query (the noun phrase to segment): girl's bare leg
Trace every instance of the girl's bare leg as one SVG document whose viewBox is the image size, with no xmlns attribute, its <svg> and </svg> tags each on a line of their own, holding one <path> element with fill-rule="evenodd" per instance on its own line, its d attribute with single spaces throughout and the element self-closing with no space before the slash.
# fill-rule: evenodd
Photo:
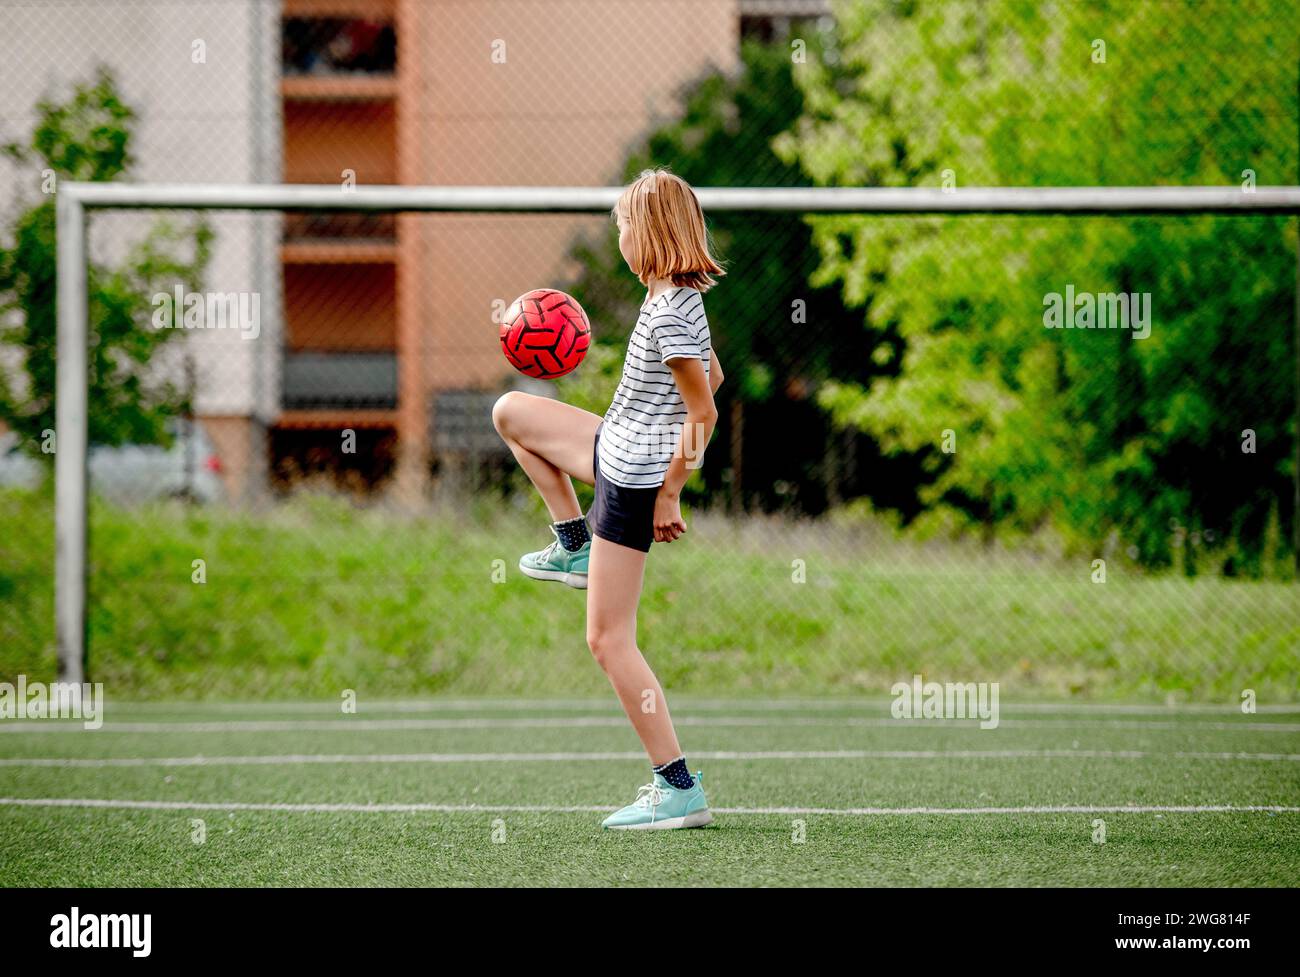
<svg viewBox="0 0 1300 977">
<path fill-rule="evenodd" d="M 595 433 L 602 418 L 585 410 L 547 398 L 515 391 L 504 395 L 494 404 L 493 419 L 496 428 L 544 500 L 553 521 L 572 519 L 582 514 L 570 476 L 589 484 L 594 483 L 593 448 Z"/>
<path fill-rule="evenodd" d="M 605 672 L 646 750 L 653 766 L 661 766 L 682 755 L 661 686 L 636 645 L 636 617 L 647 553 L 595 537 L 592 542 L 587 594 L 587 638 L 592 654 Z"/>
<path fill-rule="evenodd" d="M 682 755 L 661 686 L 636 646 L 636 616 L 647 553 L 597 538 L 592 541 L 587 598 L 587 637 L 590 650 L 607 675 L 654 766 L 665 764 Z M 542 496 L 554 522 L 582 515 L 570 477 L 593 484 L 593 444 L 600 417 L 557 401 L 513 391 L 498 399 L 492 414 L 497 429 Z"/>
</svg>

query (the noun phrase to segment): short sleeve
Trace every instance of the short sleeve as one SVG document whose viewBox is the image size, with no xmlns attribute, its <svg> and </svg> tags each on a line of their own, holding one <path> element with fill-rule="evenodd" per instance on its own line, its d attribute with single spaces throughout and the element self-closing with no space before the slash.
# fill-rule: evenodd
<svg viewBox="0 0 1300 977">
<path fill-rule="evenodd" d="M 665 307 L 652 313 L 649 320 L 649 330 L 660 355 L 660 363 L 666 363 L 670 360 L 685 357 L 700 359 L 704 358 L 702 345 L 692 325 L 671 307 Z"/>
</svg>

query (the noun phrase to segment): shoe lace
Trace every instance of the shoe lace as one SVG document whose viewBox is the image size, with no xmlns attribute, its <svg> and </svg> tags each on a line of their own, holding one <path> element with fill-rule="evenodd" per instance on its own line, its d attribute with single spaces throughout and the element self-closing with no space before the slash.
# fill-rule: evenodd
<svg viewBox="0 0 1300 977">
<path fill-rule="evenodd" d="M 556 550 L 561 544 L 558 538 L 538 553 L 538 561 L 543 563 L 551 560 Z"/>
<path fill-rule="evenodd" d="M 653 811 L 667 796 L 667 791 L 654 782 L 638 787 L 638 794 L 633 806 L 644 808 L 649 808 Z"/>
</svg>

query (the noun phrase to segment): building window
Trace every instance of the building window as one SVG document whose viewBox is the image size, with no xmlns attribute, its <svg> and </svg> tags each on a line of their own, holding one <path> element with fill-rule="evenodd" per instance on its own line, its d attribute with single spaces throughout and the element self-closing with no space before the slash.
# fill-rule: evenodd
<svg viewBox="0 0 1300 977">
<path fill-rule="evenodd" d="M 752 40 L 764 43 L 782 43 L 802 33 L 824 31 L 832 27 L 831 8 L 829 0 L 741 0 L 739 5 L 740 17 L 740 35 L 742 40 Z"/>
<path fill-rule="evenodd" d="M 284 75 L 377 74 L 393 74 L 396 64 L 396 43 L 393 25 L 381 21 L 361 19 L 291 17 L 284 20 L 282 28 L 282 67 Z"/>
</svg>

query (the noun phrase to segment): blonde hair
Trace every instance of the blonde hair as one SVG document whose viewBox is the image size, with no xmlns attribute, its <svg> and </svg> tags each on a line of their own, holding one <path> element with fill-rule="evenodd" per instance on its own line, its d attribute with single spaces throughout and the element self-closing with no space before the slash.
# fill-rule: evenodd
<svg viewBox="0 0 1300 977">
<path fill-rule="evenodd" d="M 688 286 L 704 292 L 715 284 L 715 277 L 726 273 L 710 251 L 710 244 L 702 210 L 694 191 L 686 181 L 662 168 L 644 170 L 623 192 L 612 213 L 616 219 L 621 210 L 628 217 L 637 266 L 632 269 L 644 285 L 653 279 L 668 279 L 676 286 Z"/>
</svg>

